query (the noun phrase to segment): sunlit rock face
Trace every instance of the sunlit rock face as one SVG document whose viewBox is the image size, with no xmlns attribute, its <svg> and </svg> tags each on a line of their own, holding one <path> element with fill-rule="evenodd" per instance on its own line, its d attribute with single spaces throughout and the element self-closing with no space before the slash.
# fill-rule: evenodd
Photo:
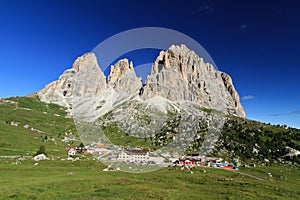
<svg viewBox="0 0 300 200">
<path fill-rule="evenodd" d="M 73 64 L 71 69 L 66 70 L 59 78 L 58 80 L 51 83 L 37 93 L 41 101 L 48 103 L 54 103 L 66 107 L 72 107 L 73 94 L 83 94 L 86 96 L 100 95 L 107 87 L 106 83 L 106 79 L 103 73 L 99 67 L 96 56 L 92 53 L 87 53 L 82 56 L 77 58 Z M 76 83 L 76 93 L 73 89 Z M 83 82 L 77 82 L 81 80 Z"/>
<path fill-rule="evenodd" d="M 240 101 L 238 93 L 235 89 L 230 76 L 223 72 L 218 71 L 210 64 L 204 62 L 202 58 L 195 54 L 195 52 L 190 50 L 185 45 L 177 46 L 172 45 L 167 51 L 162 51 L 156 60 L 152 67 L 151 73 L 148 77 L 142 91 L 141 98 L 146 99 L 151 98 L 158 95 L 166 98 L 172 101 L 182 101 L 182 100 L 194 102 L 203 106 L 204 107 L 221 111 L 225 113 L 244 117 L 245 113 Z"/>
<path fill-rule="evenodd" d="M 113 86 L 112 87 L 118 92 L 122 92 L 133 93 L 140 89 L 142 87 L 142 83 L 141 78 L 138 78 L 134 70 L 133 63 L 128 61 L 127 59 L 123 59 L 119 61 L 115 64 L 116 65 L 111 66 L 110 73 L 108 79 L 108 84 Z"/>
<path fill-rule="evenodd" d="M 216 70 L 214 66 L 203 61 L 195 52 L 190 50 L 184 45 L 177 46 L 173 45 L 167 50 L 161 52 L 152 66 L 151 72 L 143 86 L 141 78 L 137 78 L 133 64 L 126 59 L 119 60 L 116 64 L 111 66 L 110 75 L 106 78 L 98 65 L 96 56 L 92 53 L 87 53 L 76 59 L 71 69 L 66 70 L 59 78 L 58 80 L 51 83 L 37 93 L 41 101 L 48 103 L 54 103 L 68 108 L 72 107 L 74 96 L 92 97 L 96 97 L 103 102 L 114 102 L 114 98 L 121 102 L 126 98 L 131 97 L 136 97 L 141 101 L 145 101 L 152 99 L 162 98 L 172 102 L 182 102 L 182 101 L 194 103 L 206 108 L 220 111 L 226 114 L 230 114 L 242 117 L 245 117 L 245 113 L 240 101 L 238 94 L 229 75 L 223 72 Z M 161 99 L 157 102 L 163 102 Z"/>
</svg>

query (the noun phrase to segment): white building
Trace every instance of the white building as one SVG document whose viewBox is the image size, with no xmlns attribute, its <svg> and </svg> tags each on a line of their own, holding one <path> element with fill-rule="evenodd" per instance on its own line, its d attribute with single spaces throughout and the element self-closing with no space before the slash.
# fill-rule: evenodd
<svg viewBox="0 0 300 200">
<path fill-rule="evenodd" d="M 72 149 L 69 149 L 68 154 L 69 156 L 73 156 L 76 155 L 76 150 L 74 148 L 70 148 Z"/>
<path fill-rule="evenodd" d="M 118 160 L 127 162 L 144 163 L 148 161 L 149 159 L 149 151 L 147 150 L 140 150 L 132 149 L 134 150 L 125 149 L 127 150 L 123 150 L 118 156 Z"/>
</svg>

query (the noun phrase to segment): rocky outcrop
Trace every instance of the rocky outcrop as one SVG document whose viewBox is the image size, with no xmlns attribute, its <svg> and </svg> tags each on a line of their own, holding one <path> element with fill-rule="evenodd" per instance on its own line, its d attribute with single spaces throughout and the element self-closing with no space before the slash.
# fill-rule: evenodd
<svg viewBox="0 0 300 200">
<path fill-rule="evenodd" d="M 70 107 L 72 103 L 72 83 L 76 72 L 74 69 L 71 69 L 67 70 L 60 76 L 58 80 L 51 83 L 37 93 L 37 94 L 41 101 L 42 101 L 46 103 L 52 103 L 60 105 L 66 107 Z"/>
<path fill-rule="evenodd" d="M 227 74 L 223 72 L 221 72 L 221 76 L 225 87 L 229 93 L 232 98 L 231 102 L 230 100 L 229 103 L 232 107 L 233 105 L 233 109 L 239 112 L 241 117 L 242 116 L 245 117 L 245 112 L 240 102 L 240 98 L 239 95 L 235 89 L 235 88 L 232 81 L 231 77 Z"/>
<path fill-rule="evenodd" d="M 161 51 L 160 54 L 153 65 L 151 73 L 146 81 L 145 85 L 142 89 L 141 95 L 142 99 L 148 99 L 159 95 L 173 101 L 181 101 L 183 100 L 198 103 L 204 107 L 221 111 L 228 114 L 232 114 L 243 117 L 246 116 L 239 100 L 239 96 L 234 87 L 231 78 L 226 73 L 218 71 L 210 64 L 204 62 L 202 58 L 195 54 L 195 52 L 188 49 L 185 45 L 177 46 L 172 45 L 167 51 Z"/>
<path fill-rule="evenodd" d="M 116 64 L 111 66 L 110 73 L 108 78 L 108 82 L 110 83 L 114 83 L 118 80 L 119 80 L 121 76 L 130 70 L 134 70 L 133 68 L 133 64 L 131 61 L 129 65 L 128 59 L 123 59 L 119 61 Z"/>
<path fill-rule="evenodd" d="M 96 56 L 92 53 L 87 53 L 82 56 L 76 59 L 71 69 L 66 70 L 59 78 L 58 80 L 51 83 L 37 93 L 41 101 L 48 103 L 54 103 L 66 107 L 71 107 L 74 93 L 76 95 L 83 95 L 87 96 L 98 95 L 102 93 L 106 88 L 106 79 L 103 73 L 99 67 Z"/>
<path fill-rule="evenodd" d="M 132 93 L 139 91 L 139 90 L 142 86 L 142 80 L 136 76 L 132 62 L 129 63 L 127 59 L 123 59 L 119 61 L 115 64 L 116 65 L 111 66 L 110 73 L 108 77 L 108 84 L 112 86 L 117 92 L 121 92 Z"/>
<path fill-rule="evenodd" d="M 76 71 L 75 75 L 75 79 L 73 79 L 73 86 L 72 91 L 73 95 L 89 97 L 95 96 L 99 95 L 105 91 L 107 87 L 106 82 L 106 78 L 103 73 L 98 64 L 95 54 L 91 53 L 87 53 L 75 60 L 72 68 Z"/>
<path fill-rule="evenodd" d="M 203 61 L 195 52 L 190 50 L 185 45 L 177 46 L 173 45 L 166 51 L 161 51 L 153 65 L 151 72 L 143 86 L 141 78 L 137 78 L 134 70 L 133 63 L 126 59 L 122 59 L 112 66 L 107 81 L 97 62 L 96 56 L 92 53 L 85 54 L 77 59 L 74 63 L 72 69 L 66 70 L 57 81 L 51 83 L 37 93 L 41 100 L 47 103 L 55 103 L 67 107 L 71 107 L 73 97 L 90 97 L 101 96 L 101 102 L 106 102 L 105 106 L 108 106 L 107 102 L 116 102 L 112 99 L 118 99 L 118 102 L 122 102 L 129 97 L 140 97 L 140 99 L 146 101 L 155 97 L 161 97 L 165 98 L 169 101 L 180 102 L 182 101 L 195 103 L 206 108 L 218 110 L 224 113 L 244 117 L 245 113 L 241 104 L 238 93 L 235 89 L 231 77 L 225 73 L 218 71 L 210 64 Z"/>
</svg>

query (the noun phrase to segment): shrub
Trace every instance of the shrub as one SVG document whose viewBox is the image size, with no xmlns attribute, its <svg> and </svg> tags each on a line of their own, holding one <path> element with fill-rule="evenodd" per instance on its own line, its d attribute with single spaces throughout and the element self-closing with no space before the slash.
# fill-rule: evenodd
<svg viewBox="0 0 300 200">
<path fill-rule="evenodd" d="M 41 154 L 45 154 L 46 156 L 46 151 L 45 146 L 41 145 L 43 146 L 40 146 L 38 151 L 36 152 L 35 156 Z"/>
</svg>

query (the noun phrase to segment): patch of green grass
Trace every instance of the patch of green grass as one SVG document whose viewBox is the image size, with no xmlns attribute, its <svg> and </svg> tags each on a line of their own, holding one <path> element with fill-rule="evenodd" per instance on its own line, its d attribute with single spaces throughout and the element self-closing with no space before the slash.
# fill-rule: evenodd
<svg viewBox="0 0 300 200">
<path fill-rule="evenodd" d="M 267 181 L 261 181 L 229 171 L 209 168 L 205 168 L 207 173 L 203 173 L 202 168 L 195 168 L 192 175 L 186 170 L 182 171 L 178 168 L 171 167 L 148 173 L 136 174 L 121 172 L 103 172 L 104 166 L 99 162 L 88 160 L 82 160 L 73 162 L 69 161 L 40 161 L 36 167 L 33 161 L 22 161 L 18 166 L 10 163 L 15 160 L 3 159 L 0 162 L 0 199 L 6 199 L 10 198 L 17 199 L 187 199 L 265 199 L 300 199 L 300 193 L 298 189 L 299 174 L 299 168 L 284 166 L 274 166 L 255 168 L 248 168 L 243 171 L 267 178 Z M 286 179 L 281 179 L 276 176 L 272 178 L 265 177 L 269 171 L 275 175 L 279 172 L 284 173 Z"/>
<path fill-rule="evenodd" d="M 0 102 L 0 155 L 34 155 L 40 146 L 45 146 L 47 156 L 56 160 L 40 161 L 37 166 L 33 160 L 20 161 L 15 159 L 0 159 L 0 199 L 300 199 L 300 192 L 299 188 L 300 174 L 299 168 L 291 165 L 279 165 L 261 166 L 242 169 L 242 171 L 267 179 L 262 181 L 240 174 L 225 170 L 206 168 L 207 173 L 203 173 L 202 168 L 193 169 L 193 174 L 176 167 L 166 168 L 156 171 L 140 174 L 134 174 L 122 172 L 103 172 L 105 166 L 99 162 L 93 161 L 93 157 L 87 156 L 79 161 L 68 161 L 58 160 L 57 157 L 67 157 L 65 148 L 68 144 L 61 142 L 65 132 L 72 132 L 76 135 L 75 125 L 72 119 L 66 118 L 63 108 L 53 104 L 45 104 L 36 99 L 20 98 L 9 98 L 10 103 Z M 299 130 L 282 128 L 244 119 L 232 117 L 225 125 L 223 136 L 229 152 L 234 151 L 248 156 L 247 152 L 252 150 L 253 144 L 258 143 L 261 151 L 266 156 L 269 148 L 277 148 L 281 141 L 288 145 L 293 145 L 296 149 L 299 145 Z M 113 143 L 124 146 L 143 147 L 154 148 L 150 140 L 140 139 L 127 135 L 115 126 L 108 126 L 103 129 Z M 13 126 L 10 122 L 18 122 L 19 126 Z M 33 128 L 46 133 L 39 133 L 30 129 Z M 274 177 L 269 177 L 267 173 L 271 173 Z M 27 129 L 22 126 L 29 125 Z M 171 118 L 178 115 L 170 115 Z"/>
<path fill-rule="evenodd" d="M 212 113 L 213 110 L 211 109 L 209 109 L 202 107 L 199 109 L 202 110 L 204 112 L 208 113 L 208 114 Z"/>
<path fill-rule="evenodd" d="M 129 146 L 134 147 L 145 148 L 150 149 L 154 149 L 155 147 L 154 145 L 153 147 L 151 140 L 147 139 L 139 138 L 132 136 L 128 135 L 123 131 L 119 129 L 117 125 L 111 124 L 113 125 L 106 126 L 102 128 L 105 134 L 113 144 L 118 145 L 125 147 Z"/>
<path fill-rule="evenodd" d="M 47 104 L 40 102 L 38 99 L 19 97 L 17 98 L 11 98 L 7 99 L 12 103 L 2 103 L 0 106 L 0 155 L 34 155 L 38 148 L 42 145 L 46 147 L 46 151 L 49 155 L 60 156 L 66 155 L 66 151 L 64 150 L 65 144 L 61 142 L 63 136 L 65 132 L 72 131 L 76 133 L 73 119 L 66 118 L 66 113 L 62 107 L 52 104 Z M 18 126 L 11 125 L 14 121 Z M 27 124 L 28 128 L 24 128 Z"/>
</svg>

